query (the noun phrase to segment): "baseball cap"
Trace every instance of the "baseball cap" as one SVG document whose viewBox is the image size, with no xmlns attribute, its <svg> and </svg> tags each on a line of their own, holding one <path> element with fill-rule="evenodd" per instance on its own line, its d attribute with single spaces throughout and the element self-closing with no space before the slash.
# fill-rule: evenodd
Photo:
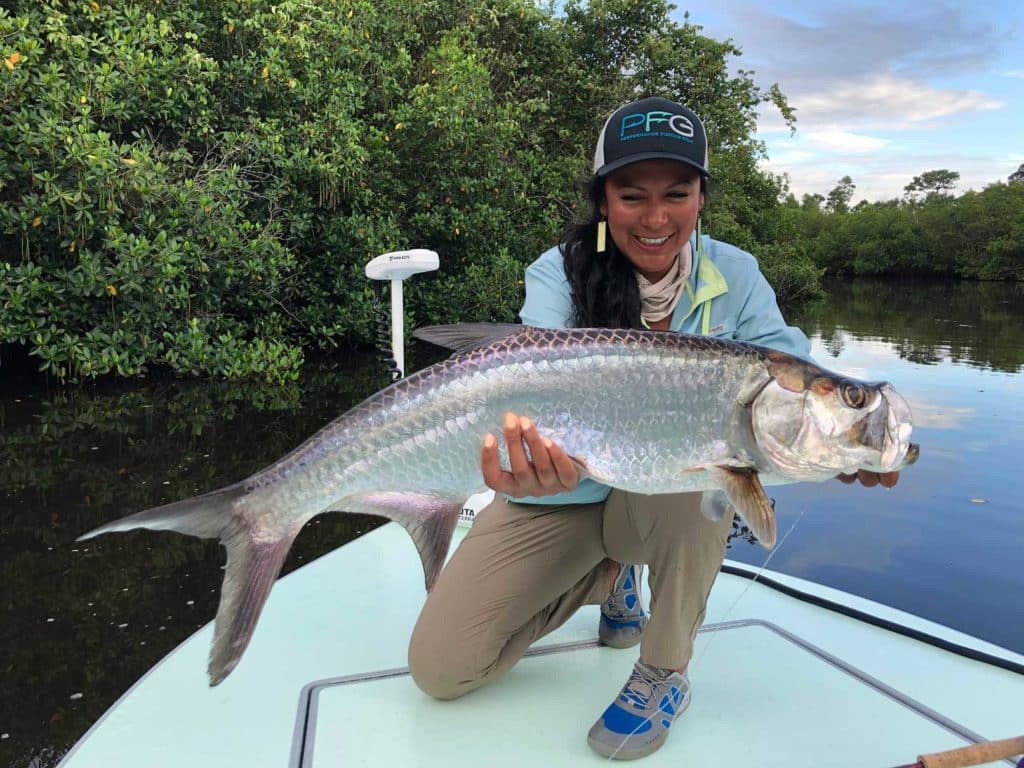
<svg viewBox="0 0 1024 768">
<path fill-rule="evenodd" d="M 692 110 L 667 99 L 656 97 L 649 97 L 625 105 L 616 110 L 606 121 L 598 139 L 594 159 L 594 172 L 602 177 L 627 164 L 650 159 L 670 159 L 685 163 L 699 170 L 705 176 L 709 178 L 707 138 L 702 121 Z"/>
</svg>

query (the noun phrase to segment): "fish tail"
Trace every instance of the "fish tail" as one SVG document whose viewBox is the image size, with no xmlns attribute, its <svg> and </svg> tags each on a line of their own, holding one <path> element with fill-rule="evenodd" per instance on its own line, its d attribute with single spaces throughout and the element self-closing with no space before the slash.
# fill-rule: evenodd
<svg viewBox="0 0 1024 768">
<path fill-rule="evenodd" d="M 299 529 L 274 532 L 261 529 L 258 536 L 248 521 L 264 517 L 251 509 L 259 497 L 249 497 L 242 482 L 203 495 L 153 508 L 116 520 L 84 534 L 79 540 L 88 539 L 106 533 L 137 529 L 168 530 L 204 538 L 218 538 L 227 551 L 227 561 L 214 628 L 214 638 L 210 654 L 208 670 L 211 687 L 219 684 L 237 665 L 251 638 L 262 609 Z"/>
</svg>

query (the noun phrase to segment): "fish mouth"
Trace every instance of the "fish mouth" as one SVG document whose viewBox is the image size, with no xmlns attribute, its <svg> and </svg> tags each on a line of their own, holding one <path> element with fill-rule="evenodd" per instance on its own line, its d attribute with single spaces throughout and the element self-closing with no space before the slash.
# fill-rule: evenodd
<svg viewBox="0 0 1024 768">
<path fill-rule="evenodd" d="M 880 457 L 881 471 L 886 472 L 897 471 L 915 462 L 920 454 L 919 444 L 911 443 L 912 429 L 912 419 L 909 407 L 903 397 L 898 394 L 890 384 L 884 383 L 879 390 L 886 404 L 886 410 L 883 446 Z"/>
<path fill-rule="evenodd" d="M 906 454 L 902 462 L 897 469 L 900 470 L 915 463 L 918 459 L 920 455 L 920 446 L 916 443 L 910 443 Z"/>
<path fill-rule="evenodd" d="M 887 383 L 881 383 L 877 389 L 881 402 L 852 427 L 849 433 L 850 441 L 872 451 L 877 457 L 870 468 L 880 472 L 894 472 L 916 461 L 920 450 L 918 445 L 911 443 L 912 425 L 909 407 L 904 399 Z"/>
</svg>

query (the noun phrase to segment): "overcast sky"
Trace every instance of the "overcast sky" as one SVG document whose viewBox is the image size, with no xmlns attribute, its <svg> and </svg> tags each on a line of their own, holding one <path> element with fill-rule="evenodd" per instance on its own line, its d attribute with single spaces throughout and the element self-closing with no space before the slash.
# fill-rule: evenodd
<svg viewBox="0 0 1024 768">
<path fill-rule="evenodd" d="M 770 158 L 766 168 L 789 176 L 793 193 L 827 193 L 843 175 L 850 175 L 857 186 L 853 201 L 888 199 L 901 196 L 905 185 L 924 171 L 944 168 L 961 173 L 961 191 L 1003 180 L 1024 161 L 1024 1 L 1004 0 L 953 3 L 942 0 L 890 0 L 881 4 L 859 0 L 777 0 L 771 4 L 731 0 L 676 0 L 678 19 L 688 9 L 691 21 L 715 39 L 731 38 L 744 52 L 735 65 L 755 71 L 755 80 L 765 88 L 776 81 L 797 113 L 797 133 L 792 138 L 774 107 L 762 111 L 759 136 L 766 142 Z"/>
</svg>

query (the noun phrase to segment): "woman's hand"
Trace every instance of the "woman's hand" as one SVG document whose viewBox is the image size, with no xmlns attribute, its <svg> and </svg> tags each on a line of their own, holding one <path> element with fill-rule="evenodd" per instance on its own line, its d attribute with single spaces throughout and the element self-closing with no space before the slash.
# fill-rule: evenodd
<svg viewBox="0 0 1024 768">
<path fill-rule="evenodd" d="M 572 490 L 579 484 L 579 471 L 562 448 L 548 439 L 540 436 L 534 423 L 528 418 L 512 413 L 505 413 L 503 429 L 509 452 L 510 471 L 504 471 L 500 465 L 497 439 L 488 433 L 485 437 L 481 452 L 481 468 L 486 485 L 496 492 L 514 497 L 550 495 Z M 524 444 L 528 447 L 532 462 L 527 457 Z"/>
<path fill-rule="evenodd" d="M 872 487 L 879 485 L 885 488 L 892 488 L 897 484 L 900 472 L 877 473 L 867 470 L 860 469 L 854 474 L 838 474 L 836 478 L 845 484 L 852 484 L 859 480 L 862 485 L 866 487 Z"/>
</svg>

